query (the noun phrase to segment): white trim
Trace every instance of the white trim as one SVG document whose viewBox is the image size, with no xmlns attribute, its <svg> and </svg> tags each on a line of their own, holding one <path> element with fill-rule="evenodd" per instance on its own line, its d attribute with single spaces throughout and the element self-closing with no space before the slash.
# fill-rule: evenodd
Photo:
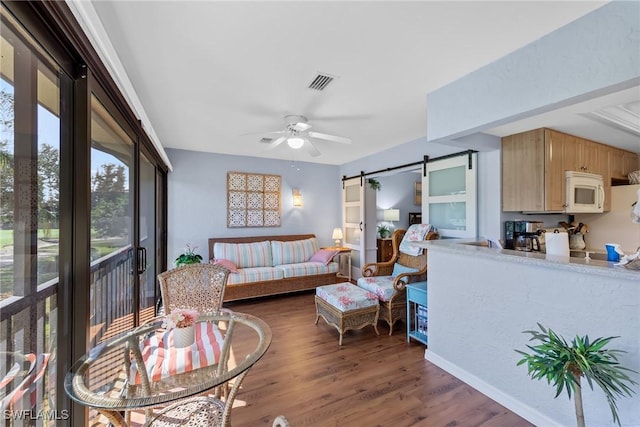
<svg viewBox="0 0 640 427">
<path fill-rule="evenodd" d="M 540 426 L 559 426 L 556 421 L 548 417 L 531 407 L 507 394 L 491 385 L 465 370 L 439 356 L 430 350 L 426 349 L 424 358 L 465 383 L 523 418 L 535 425 Z"/>
<path fill-rule="evenodd" d="M 91 2 L 87 1 L 82 1 L 66 0 L 67 4 L 101 59 L 132 110 L 139 118 L 145 131 L 163 160 L 171 172 L 173 169 L 172 165 L 160 141 L 124 68 L 115 49 L 111 43 L 107 33 L 104 28 Z"/>
</svg>

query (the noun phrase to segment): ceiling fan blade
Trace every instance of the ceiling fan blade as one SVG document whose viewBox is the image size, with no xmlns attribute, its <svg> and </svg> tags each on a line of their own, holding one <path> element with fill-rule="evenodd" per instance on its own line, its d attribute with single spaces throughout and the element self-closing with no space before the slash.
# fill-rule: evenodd
<svg viewBox="0 0 640 427">
<path fill-rule="evenodd" d="M 285 141 L 286 140 L 286 136 L 282 136 L 271 142 L 267 144 L 265 145 L 267 145 L 266 149 L 269 150 L 271 150 L 275 148 Z"/>
<path fill-rule="evenodd" d="M 304 138 L 306 147 L 308 152 L 309 152 L 312 157 L 316 157 L 320 156 L 320 152 L 310 140 L 306 138 Z"/>
<path fill-rule="evenodd" d="M 246 133 L 240 134 L 240 136 L 259 135 L 277 134 L 286 133 L 286 131 L 282 130 L 277 130 L 279 131 L 274 131 L 256 132 Z"/>
<path fill-rule="evenodd" d="M 308 135 L 313 138 L 326 140 L 328 141 L 340 143 L 345 144 L 349 144 L 352 142 L 350 138 L 343 137 L 331 135 L 315 132 L 309 132 Z"/>
<path fill-rule="evenodd" d="M 299 132 L 303 132 L 311 128 L 312 126 L 307 123 L 303 122 L 298 122 L 292 126 L 293 128 L 294 129 Z"/>
</svg>

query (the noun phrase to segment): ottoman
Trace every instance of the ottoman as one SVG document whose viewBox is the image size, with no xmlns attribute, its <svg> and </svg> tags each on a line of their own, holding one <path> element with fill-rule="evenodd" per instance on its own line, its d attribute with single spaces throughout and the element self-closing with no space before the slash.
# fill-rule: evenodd
<svg viewBox="0 0 640 427">
<path fill-rule="evenodd" d="M 379 313 L 379 307 L 377 295 L 349 283 L 339 283 L 317 287 L 315 296 L 316 312 L 315 324 L 317 324 L 320 316 L 322 316 L 326 323 L 336 328 L 340 332 L 339 345 L 342 345 L 342 338 L 345 331 L 359 329 L 371 324 L 378 336 L 377 324 Z"/>
</svg>

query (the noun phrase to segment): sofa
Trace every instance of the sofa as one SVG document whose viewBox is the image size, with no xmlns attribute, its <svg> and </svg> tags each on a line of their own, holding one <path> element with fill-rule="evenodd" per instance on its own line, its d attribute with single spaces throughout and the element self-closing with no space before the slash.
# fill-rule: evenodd
<svg viewBox="0 0 640 427">
<path fill-rule="evenodd" d="M 338 264 L 332 260 L 337 252 L 320 248 L 316 236 L 312 234 L 293 235 L 209 238 L 209 261 L 227 267 L 230 271 L 224 296 L 224 301 L 229 301 L 315 289 L 317 286 L 337 283 Z"/>
</svg>

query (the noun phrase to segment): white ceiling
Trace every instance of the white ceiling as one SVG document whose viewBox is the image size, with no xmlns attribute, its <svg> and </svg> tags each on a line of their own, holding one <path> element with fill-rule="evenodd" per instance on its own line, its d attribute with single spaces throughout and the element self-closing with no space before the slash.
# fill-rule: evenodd
<svg viewBox="0 0 640 427">
<path fill-rule="evenodd" d="M 77 4 L 94 7 L 100 22 L 89 22 L 91 29 L 103 26 L 159 141 L 164 147 L 230 154 L 341 164 L 426 136 L 426 94 L 525 45 L 599 7 L 606 2 L 476 1 L 373 1 L 290 1 L 284 2 L 150 1 L 96 1 Z M 307 116 L 313 131 L 353 138 L 351 146 L 323 141 L 315 143 L 322 154 L 314 158 L 302 150 L 293 150 L 284 144 L 268 152 L 258 141 L 269 132 L 284 129 L 283 115 L 298 114 Z M 318 71 L 337 77 L 322 93 L 307 87 Z M 564 130 L 551 116 L 538 125 Z M 490 131 L 497 135 L 513 131 L 507 125 Z"/>
</svg>

